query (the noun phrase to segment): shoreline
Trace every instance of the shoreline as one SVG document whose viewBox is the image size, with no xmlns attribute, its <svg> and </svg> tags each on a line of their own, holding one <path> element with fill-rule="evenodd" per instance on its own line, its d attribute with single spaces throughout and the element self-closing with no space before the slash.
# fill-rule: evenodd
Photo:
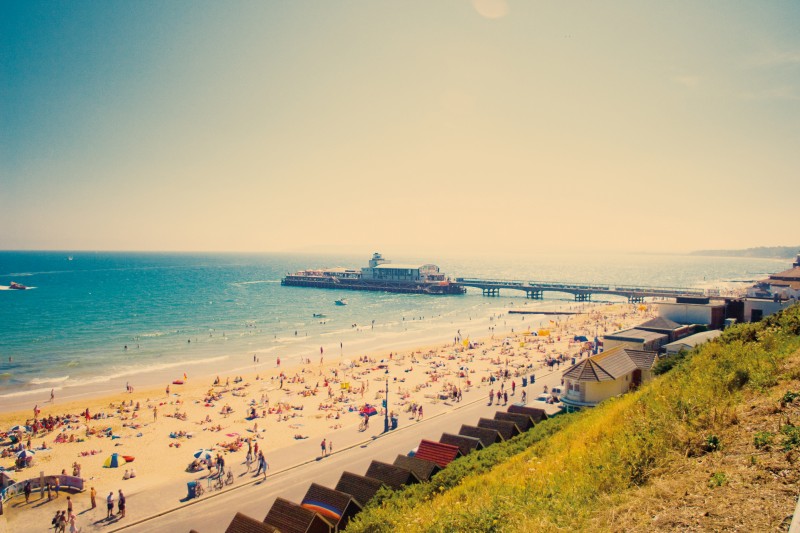
<svg viewBox="0 0 800 533">
<path fill-rule="evenodd" d="M 132 366 L 107 375 L 90 378 L 83 383 L 64 385 L 70 376 L 55 378 L 36 378 L 40 382 L 35 389 L 14 390 L 0 394 L 0 415 L 24 411 L 35 404 L 44 405 L 49 401 L 50 391 L 55 390 L 57 404 L 76 401 L 92 401 L 99 397 L 125 393 L 128 382 L 137 390 L 157 390 L 186 373 L 190 379 L 208 379 L 219 373 L 233 373 L 252 374 L 269 372 L 278 358 L 293 366 L 306 357 L 315 358 L 315 350 L 310 345 L 327 345 L 325 356 L 351 358 L 366 355 L 373 356 L 384 351 L 408 350 L 423 346 L 438 345 L 456 331 L 465 331 L 467 336 L 474 333 L 476 338 L 484 337 L 493 319 L 499 322 L 503 320 L 503 315 L 524 314 L 531 328 L 538 328 L 545 317 L 572 314 L 568 309 L 580 303 L 559 300 L 538 302 L 544 309 L 521 313 L 514 313 L 516 302 L 512 300 L 501 307 L 485 301 L 484 308 L 473 311 L 484 311 L 486 315 L 458 317 L 455 321 L 447 317 L 434 317 L 424 330 L 387 331 L 384 324 L 373 330 L 366 327 L 345 331 L 350 336 L 340 351 L 339 346 L 342 331 L 323 332 L 308 336 L 282 338 L 275 341 L 278 345 L 255 347 L 236 346 L 231 350 L 203 346 L 198 359 L 173 360 L 172 356 L 167 358 L 167 362 L 150 366 Z M 604 302 L 587 302 L 588 307 L 608 305 Z M 512 332 L 516 325 L 506 322 L 506 333 Z M 534 322 L 526 317 L 542 315 L 542 319 Z M 413 327 L 420 323 L 415 317 L 408 321 Z M 334 335 L 338 337 L 331 348 L 331 339 Z M 258 363 L 251 363 L 254 355 L 259 359 Z M 552 308 L 566 308 L 563 312 Z M 131 355 L 135 356 L 135 350 L 130 350 Z"/>
</svg>

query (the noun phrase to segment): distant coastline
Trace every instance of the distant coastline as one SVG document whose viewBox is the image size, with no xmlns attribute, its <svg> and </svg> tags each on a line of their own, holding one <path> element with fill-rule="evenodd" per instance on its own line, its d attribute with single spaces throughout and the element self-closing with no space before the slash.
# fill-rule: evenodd
<svg viewBox="0 0 800 533">
<path fill-rule="evenodd" d="M 747 257 L 773 259 L 792 259 L 800 250 L 800 244 L 793 246 L 758 247 L 736 250 L 699 250 L 690 252 L 689 255 L 694 256 L 738 257 Z"/>
</svg>

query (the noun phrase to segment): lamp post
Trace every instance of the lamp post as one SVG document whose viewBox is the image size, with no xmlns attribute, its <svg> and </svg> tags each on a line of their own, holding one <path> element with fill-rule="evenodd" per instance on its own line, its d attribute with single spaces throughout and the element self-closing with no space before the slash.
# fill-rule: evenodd
<svg viewBox="0 0 800 533">
<path fill-rule="evenodd" d="M 389 384 L 388 367 L 386 373 L 386 386 L 385 409 L 384 433 L 388 433 L 389 429 L 390 429 L 388 397 L 389 393 Z"/>
</svg>

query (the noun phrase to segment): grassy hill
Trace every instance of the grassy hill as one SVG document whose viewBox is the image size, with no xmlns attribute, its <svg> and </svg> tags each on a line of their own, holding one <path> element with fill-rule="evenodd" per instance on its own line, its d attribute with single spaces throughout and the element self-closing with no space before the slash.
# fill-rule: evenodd
<svg viewBox="0 0 800 533">
<path fill-rule="evenodd" d="M 720 339 L 683 358 L 680 362 L 640 390 L 605 402 L 594 409 L 545 421 L 526 434 L 458 460 L 428 482 L 393 493 L 383 492 L 348 526 L 347 531 L 508 531 L 573 530 L 625 531 L 676 530 L 762 530 L 788 527 L 799 492 L 800 462 L 800 307 L 796 306 L 756 324 L 743 324 L 727 330 Z"/>
</svg>

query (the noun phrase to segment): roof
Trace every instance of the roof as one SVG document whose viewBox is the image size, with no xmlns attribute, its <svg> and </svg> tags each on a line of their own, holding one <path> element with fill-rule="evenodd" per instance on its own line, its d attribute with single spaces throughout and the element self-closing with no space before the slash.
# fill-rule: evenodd
<svg viewBox="0 0 800 533">
<path fill-rule="evenodd" d="M 707 331 L 698 333 L 682 338 L 681 339 L 665 345 L 664 347 L 668 352 L 673 351 L 679 351 L 683 348 L 692 348 L 696 346 L 718 337 L 723 333 L 719 330 L 709 330 Z"/>
<path fill-rule="evenodd" d="M 477 427 L 477 426 L 462 425 L 459 431 L 459 434 L 473 437 L 480 439 L 484 446 L 487 447 L 494 443 L 501 442 L 504 440 L 503 436 L 495 429 Z"/>
<path fill-rule="evenodd" d="M 522 432 L 519 427 L 517 427 L 515 423 L 510 421 L 506 421 L 484 418 L 480 418 L 477 427 L 497 430 L 502 436 L 504 440 L 508 440 L 518 435 Z"/>
<path fill-rule="evenodd" d="M 419 269 L 427 265 L 419 264 L 406 264 L 384 263 L 372 268 L 379 269 Z"/>
<path fill-rule="evenodd" d="M 547 419 L 548 417 L 545 410 L 541 408 L 528 407 L 523 405 L 517 404 L 513 404 L 507 408 L 507 413 L 521 414 L 528 415 L 537 423 Z"/>
<path fill-rule="evenodd" d="M 414 457 L 431 461 L 443 468 L 455 459 L 462 455 L 458 446 L 431 441 L 423 439 L 420 444 Z"/>
<path fill-rule="evenodd" d="M 642 329 L 646 329 L 648 328 L 669 331 L 673 331 L 680 328 L 685 327 L 669 319 L 662 317 L 657 317 L 652 319 L 637 326 L 637 328 Z"/>
<path fill-rule="evenodd" d="M 652 368 L 657 352 L 634 350 L 622 346 L 618 346 L 588 358 L 572 366 L 564 372 L 563 377 L 582 382 L 592 382 L 613 381 L 638 369 L 645 370 Z"/>
<path fill-rule="evenodd" d="M 275 533 L 277 530 L 270 525 L 250 517 L 239 512 L 237 512 L 225 531 L 225 533 Z"/>
<path fill-rule="evenodd" d="M 420 457 L 409 457 L 405 455 L 398 455 L 394 462 L 395 465 L 407 468 L 413 472 L 420 480 L 427 481 L 442 469 L 435 462 L 419 458 Z"/>
<path fill-rule="evenodd" d="M 494 420 L 504 420 L 513 422 L 524 432 L 533 428 L 535 424 L 534 419 L 528 415 L 497 411 L 494 416 Z"/>
<path fill-rule="evenodd" d="M 342 474 L 335 488 L 337 490 L 352 495 L 355 500 L 363 507 L 366 505 L 384 484 L 382 481 L 369 477 L 360 475 L 345 471 Z"/>
<path fill-rule="evenodd" d="M 278 497 L 273 504 L 264 520 L 265 523 L 276 528 L 282 533 L 330 533 L 333 529 L 333 525 L 327 520 L 315 512 L 311 511 L 283 498 Z"/>
<path fill-rule="evenodd" d="M 442 443 L 458 446 L 462 455 L 466 455 L 475 450 L 479 450 L 484 448 L 483 444 L 478 438 L 461 435 L 457 435 L 448 433 L 443 433 L 439 441 Z"/>
<path fill-rule="evenodd" d="M 317 513 L 330 521 L 338 528 L 344 528 L 350 517 L 358 513 L 362 508 L 352 495 L 314 483 L 312 483 L 302 501 L 301 506 Z"/>
<path fill-rule="evenodd" d="M 667 335 L 656 332 L 634 328 L 626 330 L 620 331 L 604 336 L 604 339 L 612 340 L 622 340 L 646 342 L 666 339 Z"/>
<path fill-rule="evenodd" d="M 405 485 L 409 485 L 420 482 L 419 477 L 414 474 L 410 469 L 403 467 L 391 464 L 373 460 L 368 468 L 366 475 L 384 482 L 393 489 L 398 489 Z"/>
<path fill-rule="evenodd" d="M 770 275 L 768 280 L 764 280 L 771 283 L 773 280 L 796 281 L 800 281 L 800 267 L 795 267 L 779 273 Z"/>
</svg>

